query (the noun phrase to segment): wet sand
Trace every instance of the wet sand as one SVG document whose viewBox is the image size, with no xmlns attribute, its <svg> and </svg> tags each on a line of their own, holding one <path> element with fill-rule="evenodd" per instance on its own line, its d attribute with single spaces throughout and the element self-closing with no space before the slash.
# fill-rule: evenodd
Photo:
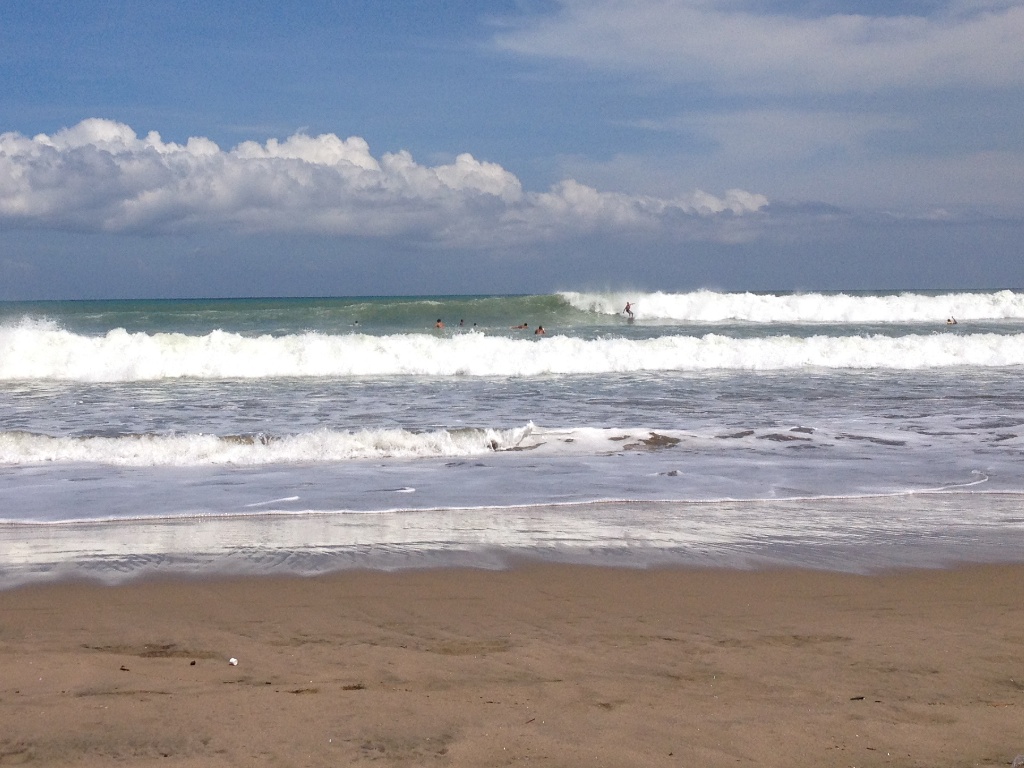
<svg viewBox="0 0 1024 768">
<path fill-rule="evenodd" d="M 648 570 L 529 565 L 508 571 L 350 572 L 321 577 L 153 581 L 114 587 L 65 583 L 0 591 L 0 765 L 323 766 L 755 766 L 1005 766 L 1024 750 L 1024 566 L 987 566 L 860 576 L 806 571 Z"/>
</svg>

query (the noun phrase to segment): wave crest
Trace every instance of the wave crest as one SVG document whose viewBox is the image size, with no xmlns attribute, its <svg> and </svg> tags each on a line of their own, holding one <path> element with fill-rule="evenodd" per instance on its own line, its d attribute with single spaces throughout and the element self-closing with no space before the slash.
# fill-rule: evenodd
<svg viewBox="0 0 1024 768">
<path fill-rule="evenodd" d="M 315 332 L 277 336 L 249 337 L 219 330 L 195 336 L 178 333 L 129 333 L 121 328 L 93 338 L 37 323 L 24 323 L 12 328 L 0 328 L 0 380 L 46 380 L 100 382 L 150 381 L 180 378 L 205 379 L 251 379 L 300 377 L 397 376 L 527 376 L 718 370 L 874 369 L 904 370 L 961 366 L 1000 367 L 1024 365 L 1024 335 L 939 333 L 896 336 L 773 336 L 758 338 L 734 338 L 718 334 L 664 336 L 650 339 L 610 338 L 586 339 L 555 335 L 544 338 L 517 339 L 472 332 L 441 336 L 427 333 L 374 336 L 362 334 L 329 335 Z"/>
<path fill-rule="evenodd" d="M 278 437 L 264 434 L 221 436 L 205 434 L 166 435 L 134 434 L 120 436 L 54 437 L 18 431 L 0 433 L 0 465 L 40 464 L 54 462 L 80 462 L 122 466 L 262 465 L 276 463 L 315 462 L 367 459 L 477 456 L 492 452 L 521 449 L 532 446 L 533 423 L 513 429 L 466 429 L 417 432 L 400 429 L 361 430 L 352 432 L 328 430 Z"/>
<path fill-rule="evenodd" d="M 688 293 L 648 293 L 630 294 L 623 292 L 597 293 L 565 292 L 560 294 L 569 304 L 580 310 L 606 315 L 620 314 L 628 300 L 637 319 L 668 320 L 693 323 L 747 322 L 751 323 L 838 324 L 926 323 L 943 322 L 950 317 L 966 320 L 1024 320 L 1024 294 L 1006 290 L 988 293 L 953 293 L 938 295 L 910 293 L 876 296 L 813 293 L 784 295 L 779 294 L 729 293 L 702 290 Z"/>
</svg>

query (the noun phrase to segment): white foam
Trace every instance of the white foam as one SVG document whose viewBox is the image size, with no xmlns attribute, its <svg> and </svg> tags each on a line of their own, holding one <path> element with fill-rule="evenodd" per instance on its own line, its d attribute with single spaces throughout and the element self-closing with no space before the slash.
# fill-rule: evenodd
<svg viewBox="0 0 1024 768">
<path fill-rule="evenodd" d="M 529 376 L 657 371 L 840 369 L 888 369 L 903 370 L 960 366 L 1000 367 L 1024 365 L 1024 334 L 952 333 L 909 334 L 902 336 L 776 336 L 760 338 L 734 338 L 717 334 L 698 336 L 674 335 L 648 339 L 611 338 L 585 339 L 554 335 L 539 339 L 517 339 L 471 332 L 444 336 L 425 333 L 378 336 L 359 334 L 331 335 L 316 333 L 252 337 L 217 330 L 204 335 L 130 333 L 120 328 L 99 336 L 83 336 L 44 323 L 24 322 L 0 329 L 0 380 L 52 380 L 102 382 L 147 381 L 178 378 L 217 379 L 371 376 Z"/>
<path fill-rule="evenodd" d="M 960 320 L 1024 320 L 1024 294 L 1008 290 L 986 293 L 953 293 L 938 295 L 907 293 L 879 296 L 810 293 L 785 295 L 719 292 L 703 290 L 687 293 L 594 293 L 566 292 L 559 294 L 575 308 L 606 315 L 620 314 L 628 300 L 637 319 L 673 320 L 692 323 L 716 323 L 734 321 L 757 323 L 825 324 L 864 323 L 943 323 L 950 317 Z"/>
<path fill-rule="evenodd" d="M 0 432 L 0 465 L 84 462 L 118 466 L 264 465 L 273 463 L 320 462 L 360 459 L 438 457 L 463 457 L 538 445 L 538 440 L 530 437 L 535 427 L 528 425 L 513 429 L 478 429 L 442 430 L 420 433 L 397 429 L 362 430 L 353 432 L 324 430 L 276 438 L 264 436 L 226 437 L 204 434 L 168 435 L 131 435 L 115 437 L 54 437 L 23 432 Z"/>
<path fill-rule="evenodd" d="M 645 427 L 580 427 L 542 428 L 530 422 L 520 428 L 469 428 L 418 432 L 394 428 L 345 431 L 323 429 L 278 437 L 265 435 L 221 436 L 210 434 L 131 434 L 116 436 L 56 437 L 20 431 L 0 432 L 0 466 L 75 463 L 144 467 L 148 466 L 183 467 L 214 465 L 251 466 L 294 463 L 310 464 L 369 459 L 454 458 L 477 457 L 495 453 L 528 451 L 531 456 L 558 457 L 595 457 L 675 448 L 710 454 L 738 449 L 772 452 L 796 444 L 827 447 L 834 452 L 839 442 L 856 452 L 858 443 L 900 447 L 914 441 L 915 435 L 903 432 L 897 437 L 868 428 L 855 435 L 844 431 L 804 430 L 771 426 L 729 431 L 713 425 L 683 430 Z M 412 493 L 415 489 L 404 486 L 387 489 L 397 493 Z"/>
<path fill-rule="evenodd" d="M 120 436 L 54 437 L 20 431 L 0 432 L 0 465 L 26 465 L 50 463 L 89 463 L 123 466 L 264 465 L 274 463 L 310 463 L 370 459 L 471 457 L 506 451 L 529 451 L 547 455 L 598 455 L 657 446 L 659 441 L 712 440 L 716 434 L 703 435 L 675 430 L 635 428 L 539 428 L 531 422 L 515 429 L 472 428 L 418 432 L 400 429 L 370 429 L 354 431 L 321 430 L 279 437 L 263 435 L 221 436 L 210 434 L 131 434 Z M 412 493 L 413 488 L 397 487 L 390 490 L 399 493 Z"/>
</svg>

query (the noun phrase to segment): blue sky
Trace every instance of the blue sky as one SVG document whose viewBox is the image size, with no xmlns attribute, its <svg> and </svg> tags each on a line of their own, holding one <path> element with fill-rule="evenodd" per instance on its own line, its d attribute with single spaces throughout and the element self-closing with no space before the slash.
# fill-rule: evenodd
<svg viewBox="0 0 1024 768">
<path fill-rule="evenodd" d="M 1024 0 L 912 0 L 904 2 L 821 0 L 533 0 L 494 2 L 110 2 L 4 3 L 0 41 L 0 299 L 530 292 L 565 289 L 772 290 L 1024 288 Z"/>
</svg>

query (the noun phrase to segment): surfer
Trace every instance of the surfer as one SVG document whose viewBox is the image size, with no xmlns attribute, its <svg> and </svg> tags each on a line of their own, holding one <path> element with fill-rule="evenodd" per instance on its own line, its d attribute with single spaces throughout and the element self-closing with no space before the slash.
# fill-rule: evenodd
<svg viewBox="0 0 1024 768">
<path fill-rule="evenodd" d="M 634 319 L 634 314 L 632 310 L 632 302 L 627 301 L 623 313 L 627 315 L 630 320 Z"/>
<path fill-rule="evenodd" d="M 511 326 L 511 329 L 519 330 L 523 330 L 528 329 L 529 325 L 527 325 L 529 324 L 524 322 L 523 324 L 515 326 Z"/>
<path fill-rule="evenodd" d="M 443 329 L 445 326 L 442 320 L 443 319 L 438 318 L 435 324 L 435 328 Z"/>
<path fill-rule="evenodd" d="M 954 325 L 958 324 L 955 318 L 951 317 L 947 319 L 947 325 Z"/>
<path fill-rule="evenodd" d="M 546 331 L 542 325 L 539 325 L 537 329 L 535 330 L 534 334 L 537 335 L 546 335 Z"/>
</svg>

